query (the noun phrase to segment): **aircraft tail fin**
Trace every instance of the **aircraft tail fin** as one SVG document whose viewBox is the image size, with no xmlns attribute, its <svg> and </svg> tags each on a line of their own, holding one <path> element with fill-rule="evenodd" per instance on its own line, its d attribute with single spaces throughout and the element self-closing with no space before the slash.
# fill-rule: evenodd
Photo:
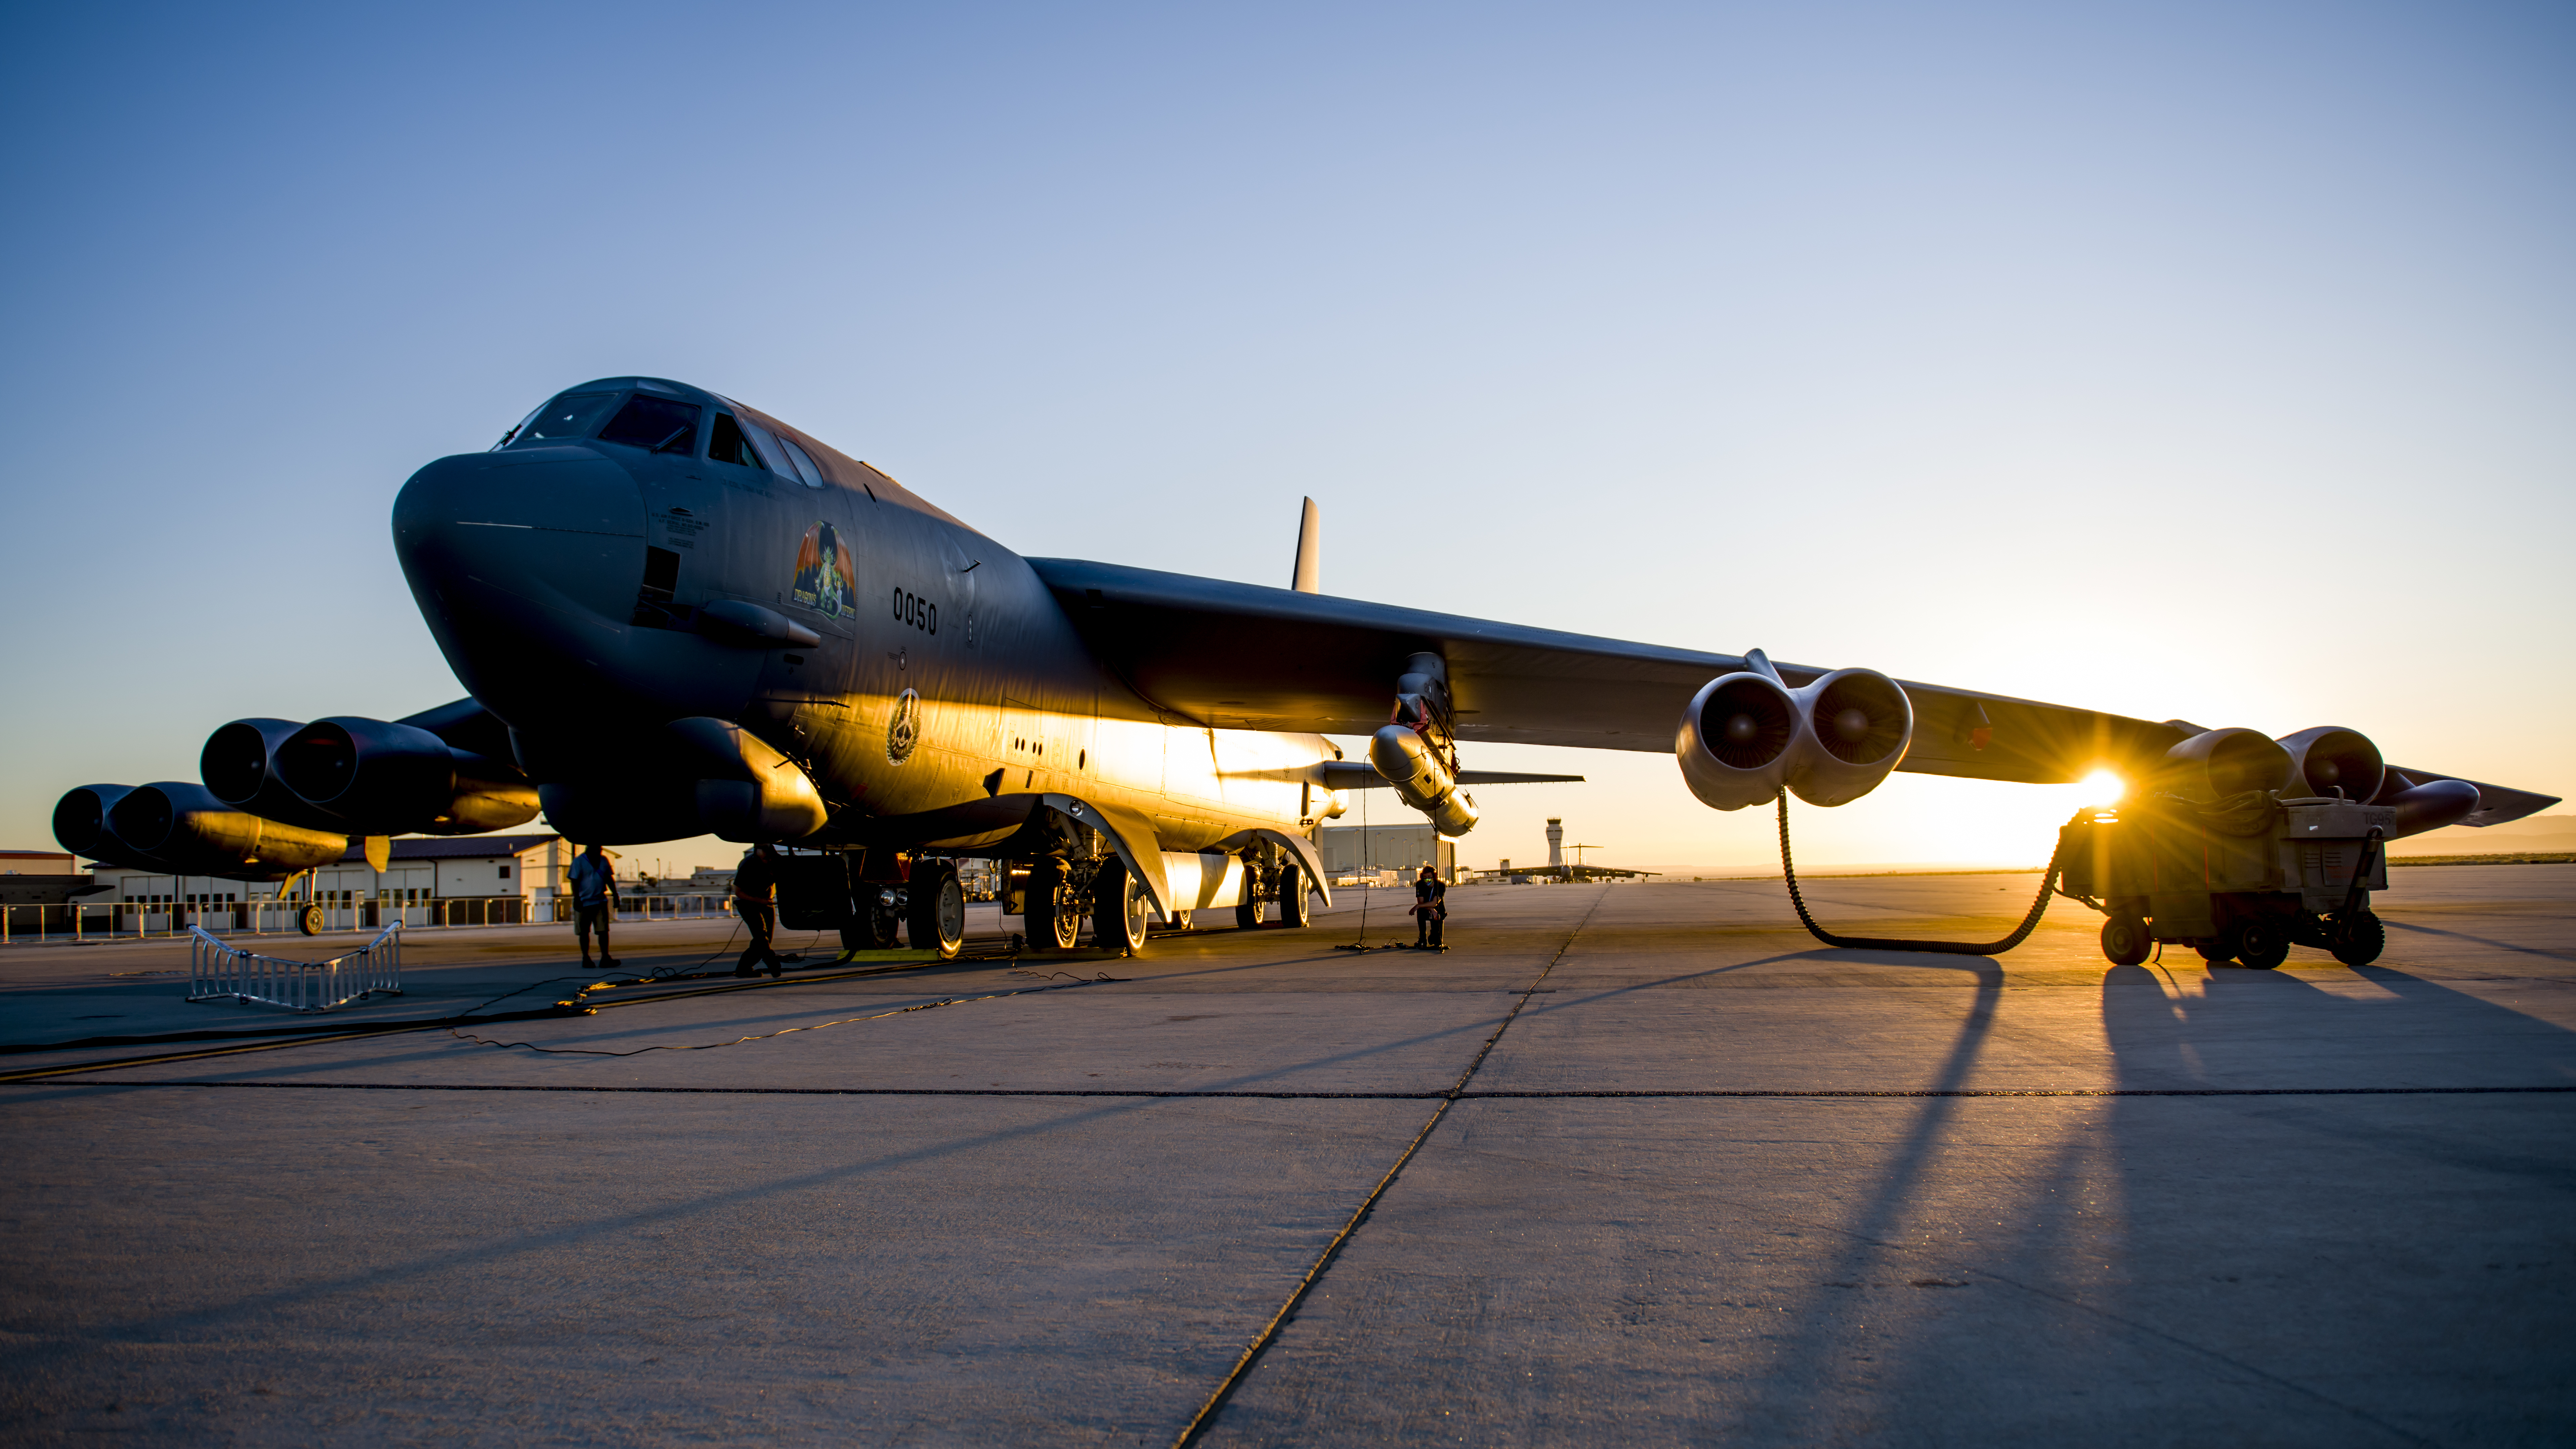
<svg viewBox="0 0 2576 1449">
<path fill-rule="evenodd" d="M 1294 591 L 1313 594 L 1320 592 L 1319 575 L 1319 511 L 1312 497 L 1305 497 L 1303 503 L 1291 586 Z"/>
</svg>

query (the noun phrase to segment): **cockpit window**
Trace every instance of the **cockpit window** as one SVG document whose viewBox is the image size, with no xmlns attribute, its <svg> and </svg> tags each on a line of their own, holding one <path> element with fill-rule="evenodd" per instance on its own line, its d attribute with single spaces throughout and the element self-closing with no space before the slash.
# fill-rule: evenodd
<svg viewBox="0 0 2576 1449">
<path fill-rule="evenodd" d="M 784 477 L 794 477 L 794 469 L 775 436 L 757 424 L 745 421 L 742 425 L 744 432 L 769 470 Z"/>
<path fill-rule="evenodd" d="M 653 451 L 693 452 L 697 423 L 702 410 L 697 404 L 639 394 L 631 397 L 599 435 L 600 441 L 638 446 Z"/>
<path fill-rule="evenodd" d="M 709 459 L 757 469 L 765 466 L 752 447 L 738 421 L 732 414 L 719 412 L 715 418 L 711 433 L 708 453 Z"/>
<path fill-rule="evenodd" d="M 573 392 L 560 395 L 533 413 L 495 447 L 533 446 L 587 437 L 619 396 L 615 391 Z"/>
<path fill-rule="evenodd" d="M 817 488 L 824 486 L 824 478 L 808 454 L 793 440 L 781 437 L 779 441 L 790 457 L 797 475 L 807 486 Z"/>
</svg>

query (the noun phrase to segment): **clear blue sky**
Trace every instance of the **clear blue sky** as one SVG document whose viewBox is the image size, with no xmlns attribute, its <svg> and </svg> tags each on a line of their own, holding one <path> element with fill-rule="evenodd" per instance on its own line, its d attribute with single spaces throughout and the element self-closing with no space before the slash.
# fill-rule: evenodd
<svg viewBox="0 0 2576 1449">
<path fill-rule="evenodd" d="M 2401 761 L 2569 794 L 2576 421 L 2576 11 L 2562 4 L 1418 6 L 57 7 L 19 13 L 6 56 L 6 482 L 0 846 L 44 845 L 51 801 L 73 783 L 190 777 L 205 733 L 240 715 L 403 714 L 460 694 L 409 603 L 387 541 L 390 497 L 420 462 L 487 444 L 553 389 L 603 373 L 669 374 L 741 397 L 870 460 L 1014 548 L 1284 583 L 1300 494 L 1324 507 L 1326 591 L 1579 630 L 1894 674 L 2214 725 L 2352 724 Z M 1609 860 L 1678 870 L 1765 858 L 1768 820 L 1704 811 L 1664 757 L 1487 750 L 1471 765 L 1587 769 L 1595 785 L 1492 792 L 1465 860 L 1538 855 L 1537 816 L 1560 813 Z M 1806 825 L 1818 860 L 2038 859 L 2062 802 L 2049 792 L 1904 779 Z"/>
</svg>

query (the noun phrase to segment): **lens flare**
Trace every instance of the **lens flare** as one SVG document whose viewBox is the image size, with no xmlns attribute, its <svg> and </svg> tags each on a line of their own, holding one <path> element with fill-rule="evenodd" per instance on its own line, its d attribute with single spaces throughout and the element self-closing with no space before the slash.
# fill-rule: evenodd
<svg viewBox="0 0 2576 1449">
<path fill-rule="evenodd" d="M 2125 782 L 2116 774 L 2108 770 L 2096 770 L 2082 781 L 2086 802 L 2098 805 L 2109 805 L 2117 803 L 2125 792 Z"/>
</svg>

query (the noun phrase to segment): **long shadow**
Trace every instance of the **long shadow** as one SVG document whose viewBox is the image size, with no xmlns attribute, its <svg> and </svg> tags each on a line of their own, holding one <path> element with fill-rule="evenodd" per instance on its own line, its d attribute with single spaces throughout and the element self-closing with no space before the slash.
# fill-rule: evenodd
<svg viewBox="0 0 2576 1449">
<path fill-rule="evenodd" d="M 2521 1420 L 2491 1392 L 2509 1383 L 2519 1347 L 2536 1331 L 2563 1341 L 2576 1322 L 2566 1311 L 2484 1298 L 2507 1286 L 2494 1278 L 2460 1279 L 2454 1260 L 2488 1238 L 2516 1239 L 2531 1214 L 2562 1220 L 2576 1191 L 2576 1154 L 2564 1149 L 2563 1105 L 2551 1098 L 2115 1098 L 2101 1140 L 2120 1220 L 2079 1235 L 2027 1239 L 2012 1256 L 2034 1270 L 2087 1255 L 2110 1262 L 2098 1285 L 2066 1300 L 2120 1329 L 2105 1338 L 2104 1377 L 2163 1376 L 2178 1389 L 2174 1435 L 2287 1436 L 2295 1426 L 2345 1422 L 2357 1443 L 2488 1437 Z M 2102 981 L 2102 1023 L 2119 1087 L 2151 1090 L 2178 1087 L 2379 1087 L 2560 1084 L 2576 1074 L 2576 1032 L 2422 978 L 2398 964 L 2318 972 L 2306 956 L 2295 973 L 2224 967 L 2112 967 Z M 2355 1294 L 2355 1271 L 2388 1287 Z M 2365 993 L 2329 989 L 2337 980 L 2379 988 Z M 2519 1122 L 2504 1138 L 2490 1140 L 2491 1124 Z"/>
<path fill-rule="evenodd" d="M 1887 1155 L 1866 1200 L 1836 1231 L 1840 1240 L 1816 1289 L 1785 1310 L 1795 1327 L 1781 1343 L 1740 1416 L 1740 1430 L 1767 1440 L 1794 1443 L 1829 1442 L 1837 1437 L 1831 1425 L 1817 1422 L 1819 1378 L 1830 1381 L 1843 1357 L 1833 1347 L 1847 1333 L 1842 1316 L 1831 1311 L 1825 1294 L 1867 1276 L 1872 1268 L 1901 1247 L 1896 1239 L 1962 1099 L 1936 1096 L 1922 1099 L 1905 1131 Z M 1990 958 L 1941 958 L 1948 969 L 1972 972 L 1976 979 L 1972 1002 L 1931 1084 L 1936 1090 L 1956 1090 L 1966 1083 L 1991 1032 L 2004 981 L 2002 967 Z"/>
</svg>

